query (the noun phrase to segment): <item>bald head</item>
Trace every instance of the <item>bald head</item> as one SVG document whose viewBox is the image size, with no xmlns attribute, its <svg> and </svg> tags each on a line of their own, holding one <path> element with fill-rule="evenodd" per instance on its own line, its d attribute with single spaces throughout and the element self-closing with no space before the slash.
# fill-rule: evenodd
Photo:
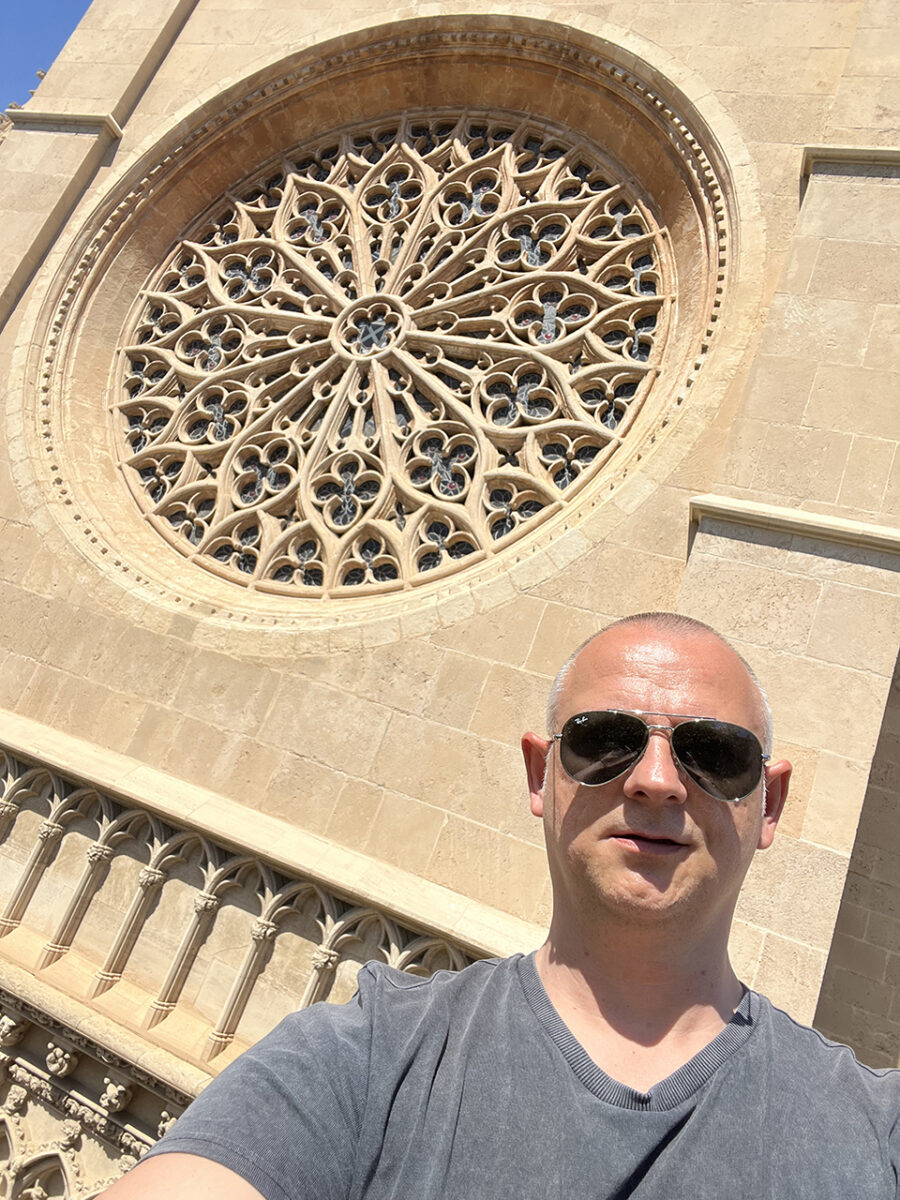
<svg viewBox="0 0 900 1200">
<path fill-rule="evenodd" d="M 711 656 L 702 649 L 704 641 L 722 665 L 731 661 L 733 685 L 742 691 L 746 688 L 755 726 L 766 754 L 771 753 L 772 733 L 771 709 L 764 691 L 751 667 L 725 639 L 708 625 L 689 617 L 669 612 L 652 612 L 632 615 L 614 622 L 581 644 L 563 665 L 552 684 L 547 707 L 547 728 L 550 733 L 558 732 L 561 715 L 567 695 L 580 681 L 580 676 L 591 673 L 593 660 L 608 647 L 627 640 L 658 645 L 657 657 L 664 663 L 663 648 L 668 644 L 696 641 L 696 652 L 698 664 Z"/>
</svg>

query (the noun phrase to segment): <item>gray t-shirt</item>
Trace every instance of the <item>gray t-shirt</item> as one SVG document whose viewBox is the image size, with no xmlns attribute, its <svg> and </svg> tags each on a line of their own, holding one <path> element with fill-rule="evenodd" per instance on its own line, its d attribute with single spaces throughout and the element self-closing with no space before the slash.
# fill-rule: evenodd
<svg viewBox="0 0 900 1200">
<path fill-rule="evenodd" d="M 362 968 L 357 995 L 345 1006 L 320 1005 L 292 1015 L 215 1079 L 153 1152 L 179 1151 L 201 1155 L 233 1169 L 270 1200 L 648 1200 L 898 1200 L 900 1071 L 877 1072 L 858 1064 L 851 1051 L 796 1023 L 758 994 L 748 991 L 730 1023 L 704 1050 L 644 1095 L 611 1079 L 595 1064 L 568 1030 L 546 995 L 531 957 L 518 956 L 420 980 L 373 963 Z"/>
</svg>

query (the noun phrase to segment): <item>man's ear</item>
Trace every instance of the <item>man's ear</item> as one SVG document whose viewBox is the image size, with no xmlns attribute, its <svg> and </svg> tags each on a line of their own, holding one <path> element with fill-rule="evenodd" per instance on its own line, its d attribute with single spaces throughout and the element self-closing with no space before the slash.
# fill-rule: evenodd
<svg viewBox="0 0 900 1200">
<path fill-rule="evenodd" d="M 772 764 L 767 764 L 765 768 L 765 803 L 758 849 L 766 849 L 772 844 L 778 822 L 782 814 L 787 797 L 792 768 L 791 763 L 786 760 L 780 760 Z"/>
<path fill-rule="evenodd" d="M 538 817 L 543 817 L 543 796 L 545 772 L 547 767 L 547 757 L 552 742 L 532 732 L 527 732 L 522 737 L 521 744 L 526 767 L 531 805 L 531 812 Z"/>
</svg>

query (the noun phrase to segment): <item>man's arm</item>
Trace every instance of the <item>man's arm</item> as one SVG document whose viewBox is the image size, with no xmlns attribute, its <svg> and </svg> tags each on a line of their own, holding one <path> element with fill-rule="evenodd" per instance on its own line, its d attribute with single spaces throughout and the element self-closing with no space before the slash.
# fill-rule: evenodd
<svg viewBox="0 0 900 1200">
<path fill-rule="evenodd" d="M 99 1196 L 98 1200 L 177 1200 L 264 1200 L 260 1192 L 231 1170 L 219 1164 L 196 1155 L 174 1152 L 159 1155 L 139 1164 Z"/>
</svg>

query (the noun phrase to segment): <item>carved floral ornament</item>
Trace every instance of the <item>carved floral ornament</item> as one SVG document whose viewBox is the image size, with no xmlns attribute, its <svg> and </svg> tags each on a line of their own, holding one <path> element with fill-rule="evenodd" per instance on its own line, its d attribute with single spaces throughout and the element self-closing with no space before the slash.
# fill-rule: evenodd
<svg viewBox="0 0 900 1200">
<path fill-rule="evenodd" d="M 118 443 L 128 484 L 149 521 L 178 550 L 208 570 L 253 589 L 297 596 L 351 597 L 411 588 L 485 560 L 529 534 L 593 481 L 625 439 L 657 376 L 672 315 L 674 274 L 665 234 L 619 168 L 584 139 L 512 114 L 469 113 L 412 116 L 334 133 L 278 159 L 220 199 L 186 234 L 137 300 L 119 356 Z"/>
</svg>

